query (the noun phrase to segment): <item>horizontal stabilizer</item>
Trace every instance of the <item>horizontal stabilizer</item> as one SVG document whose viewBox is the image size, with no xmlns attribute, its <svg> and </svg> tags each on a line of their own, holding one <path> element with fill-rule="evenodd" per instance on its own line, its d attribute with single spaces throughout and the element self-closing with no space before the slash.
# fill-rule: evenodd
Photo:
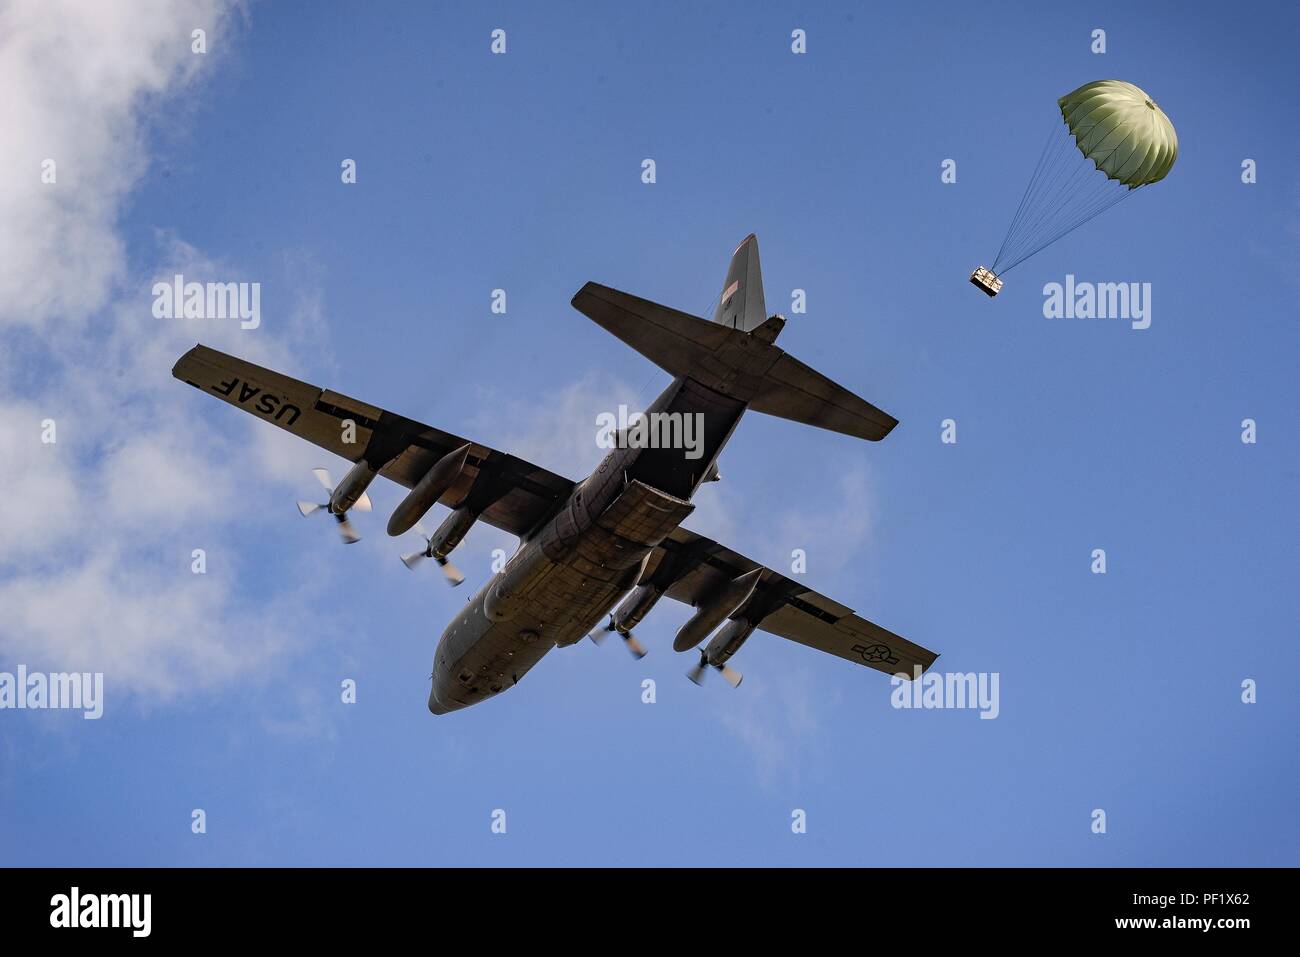
<svg viewBox="0 0 1300 957">
<path fill-rule="evenodd" d="M 766 374 L 767 388 L 749 404 L 750 409 L 774 416 L 873 441 L 881 440 L 896 426 L 898 420 L 790 355 L 783 353 Z"/>
<path fill-rule="evenodd" d="M 674 376 L 686 376 L 711 389 L 747 402 L 752 410 L 872 441 L 882 439 L 898 422 L 893 417 L 784 352 L 761 335 L 768 323 L 747 332 L 691 315 L 590 281 L 573 297 L 572 306 Z"/>
</svg>

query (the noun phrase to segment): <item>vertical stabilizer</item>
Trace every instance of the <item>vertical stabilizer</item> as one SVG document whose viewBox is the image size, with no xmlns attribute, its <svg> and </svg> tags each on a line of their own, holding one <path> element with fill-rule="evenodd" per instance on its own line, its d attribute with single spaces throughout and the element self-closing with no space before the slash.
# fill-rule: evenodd
<svg viewBox="0 0 1300 957">
<path fill-rule="evenodd" d="M 721 296 L 713 321 L 744 332 L 749 332 L 764 322 L 766 318 L 764 297 L 758 247 L 756 236 L 750 233 L 735 250 L 728 269 Z"/>
</svg>

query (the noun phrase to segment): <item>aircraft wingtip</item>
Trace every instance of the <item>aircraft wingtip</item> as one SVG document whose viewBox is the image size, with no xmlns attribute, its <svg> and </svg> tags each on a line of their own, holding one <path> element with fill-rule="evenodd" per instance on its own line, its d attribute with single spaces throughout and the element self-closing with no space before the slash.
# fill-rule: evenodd
<svg viewBox="0 0 1300 957">
<path fill-rule="evenodd" d="M 579 299 L 585 296 L 589 296 L 592 290 L 599 285 L 593 281 L 588 281 L 577 291 L 571 299 L 571 305 L 577 308 Z"/>
</svg>

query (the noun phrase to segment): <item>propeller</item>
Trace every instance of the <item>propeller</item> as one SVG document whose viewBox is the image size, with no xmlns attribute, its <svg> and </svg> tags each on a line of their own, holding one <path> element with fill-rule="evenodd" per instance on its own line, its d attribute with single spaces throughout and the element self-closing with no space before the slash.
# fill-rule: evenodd
<svg viewBox="0 0 1300 957">
<path fill-rule="evenodd" d="M 346 545 L 360 541 L 360 536 L 348 519 L 346 512 L 334 512 L 331 507 L 330 500 L 333 496 L 334 486 L 328 470 L 321 468 L 311 470 L 327 493 L 327 502 L 320 504 L 298 500 L 297 507 L 304 518 L 323 508 L 335 517 L 341 539 Z M 367 494 L 363 492 L 351 507 L 366 513 L 372 510 L 372 504 Z"/>
<path fill-rule="evenodd" d="M 710 665 L 704 652 L 700 651 L 700 662 L 686 672 L 687 677 L 698 686 L 702 686 L 705 675 Z M 743 679 L 743 674 L 725 665 L 718 666 L 714 664 L 713 668 L 719 672 L 732 688 L 737 688 Z"/>
<path fill-rule="evenodd" d="M 618 630 L 615 624 L 613 616 L 611 616 L 608 624 L 597 628 L 588 635 L 592 641 L 598 645 L 602 644 L 607 635 L 612 632 L 617 632 L 622 639 L 626 648 L 638 660 L 646 656 L 647 650 L 630 632 L 624 633 Z"/>
<path fill-rule="evenodd" d="M 431 557 L 438 563 L 449 584 L 454 587 L 462 583 L 465 579 L 460 570 L 445 557 L 434 555 L 432 538 L 418 521 L 412 528 L 425 540 L 425 549 L 401 556 L 402 561 L 408 569 L 413 570 L 423 559 Z"/>
</svg>

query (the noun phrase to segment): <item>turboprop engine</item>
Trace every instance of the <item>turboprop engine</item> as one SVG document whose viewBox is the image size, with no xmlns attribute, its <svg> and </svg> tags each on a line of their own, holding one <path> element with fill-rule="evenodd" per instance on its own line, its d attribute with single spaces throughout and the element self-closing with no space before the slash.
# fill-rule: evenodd
<svg viewBox="0 0 1300 957">
<path fill-rule="evenodd" d="M 748 601 L 756 588 L 763 569 L 757 568 L 726 583 L 698 607 L 698 611 L 681 627 L 674 640 L 673 647 L 675 651 L 682 652 L 689 650 L 697 645 L 726 619 L 730 617 Z"/>
<path fill-rule="evenodd" d="M 323 508 L 336 518 L 340 535 L 345 544 L 361 540 L 345 514 L 354 507 L 359 511 L 368 512 L 373 507 L 365 490 L 379 472 L 362 459 L 353 466 L 338 485 L 334 486 L 329 472 L 323 468 L 313 469 L 313 473 L 329 495 L 327 502 L 320 504 L 302 501 L 297 502 L 300 513 L 305 517 Z"/>
<path fill-rule="evenodd" d="M 415 522 L 415 529 L 425 540 L 425 549 L 401 556 L 403 563 L 411 570 L 425 558 L 433 558 L 438 564 L 451 585 L 455 586 L 464 582 L 464 575 L 446 558 L 459 544 L 478 517 L 478 513 L 463 505 L 452 512 L 432 535 L 427 535 L 419 522 Z"/>
<path fill-rule="evenodd" d="M 407 495 L 392 513 L 387 526 L 388 535 L 395 537 L 404 533 L 413 527 L 440 498 L 459 476 L 467 459 L 470 448 L 468 443 L 447 454 L 437 461 Z"/>
<path fill-rule="evenodd" d="M 610 632 L 617 632 L 627 649 L 638 660 L 647 654 L 645 647 L 633 636 L 632 631 L 644 618 L 664 594 L 660 587 L 650 582 L 636 586 L 611 615 L 608 624 L 591 632 L 589 637 L 599 645 Z M 639 579 L 649 558 L 648 554 L 633 580 Z"/>
<path fill-rule="evenodd" d="M 687 677 L 697 685 L 701 685 L 707 668 L 711 667 L 718 671 L 733 688 L 738 687 L 744 677 L 741 673 L 729 667 L 726 662 L 733 656 L 756 627 L 756 623 L 743 618 L 733 618 L 717 632 L 702 651 L 699 663 L 687 672 Z"/>
</svg>

